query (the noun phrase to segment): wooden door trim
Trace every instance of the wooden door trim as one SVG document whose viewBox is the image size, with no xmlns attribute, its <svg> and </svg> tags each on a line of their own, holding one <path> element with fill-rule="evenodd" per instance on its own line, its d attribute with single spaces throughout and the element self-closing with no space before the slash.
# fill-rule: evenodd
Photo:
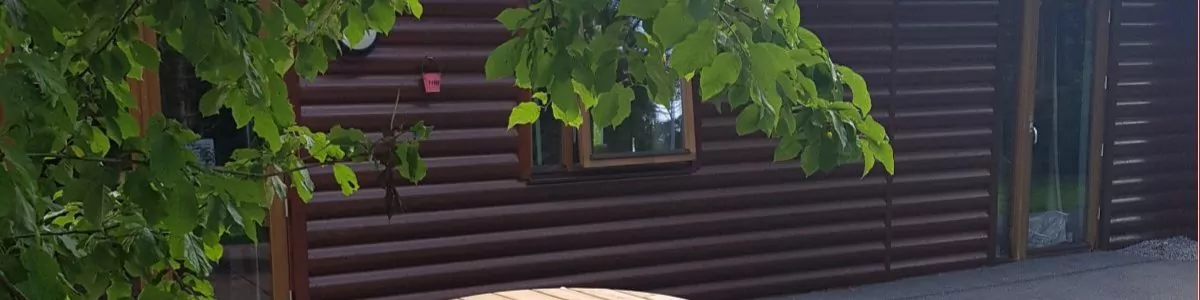
<svg viewBox="0 0 1200 300">
<path fill-rule="evenodd" d="M 1010 253 L 1013 259 L 1020 260 L 1026 257 L 1028 230 L 1028 214 L 1032 149 L 1032 138 L 1029 127 L 1033 118 L 1036 83 L 1036 75 L 1041 0 L 1025 0 L 1021 9 L 1019 63 L 1017 82 L 1017 100 L 1013 128 L 1013 152 L 1014 161 L 1012 187 L 1010 194 Z"/>
<path fill-rule="evenodd" d="M 1105 137 L 1107 102 L 1107 90 L 1110 44 L 1111 23 L 1109 18 L 1112 7 L 1112 0 L 1096 0 L 1094 10 L 1094 31 L 1093 76 L 1091 98 L 1091 112 L 1088 169 L 1086 200 L 1086 233 L 1085 237 L 1090 248 L 1095 249 L 1099 246 L 1099 224 L 1101 205 L 1100 206 L 1102 184 L 1103 160 Z"/>
</svg>

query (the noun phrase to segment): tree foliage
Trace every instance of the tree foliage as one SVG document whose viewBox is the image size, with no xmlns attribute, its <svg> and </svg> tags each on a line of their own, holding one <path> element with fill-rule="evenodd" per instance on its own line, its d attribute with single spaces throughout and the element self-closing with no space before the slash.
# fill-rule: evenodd
<svg viewBox="0 0 1200 300">
<path fill-rule="evenodd" d="M 586 112 L 597 126 L 618 126 L 626 117 L 635 90 L 645 90 L 656 102 L 672 98 L 676 81 L 698 79 L 701 99 L 738 111 L 736 126 L 739 135 L 761 132 L 780 141 L 774 155 L 777 162 L 799 158 L 804 171 L 809 174 L 859 160 L 865 162 L 864 175 L 879 161 L 889 174 L 894 170 L 891 146 L 884 128 L 871 117 L 872 103 L 865 80 L 850 68 L 835 64 L 816 34 L 801 26 L 800 8 L 795 0 L 543 0 L 524 8 L 506 9 L 496 18 L 515 34 L 492 53 L 485 64 L 488 78 L 514 78 L 517 85 L 533 91 L 532 101 L 518 105 L 511 114 L 509 126 L 534 123 L 547 106 L 557 120 L 572 126 L 580 125 Z"/>
<path fill-rule="evenodd" d="M 173 299 L 212 298 L 213 290 L 206 277 L 222 254 L 221 237 L 244 234 L 254 241 L 272 200 L 285 196 L 291 187 L 304 201 L 312 197 L 313 185 L 306 169 L 318 164 L 332 164 L 336 180 L 347 195 L 358 189 L 356 175 L 343 161 L 381 161 L 401 177 L 415 181 L 424 176 L 424 166 L 416 154 L 417 144 L 430 130 L 421 124 L 390 130 L 381 141 L 369 141 L 361 131 L 336 127 L 326 134 L 297 125 L 283 76 L 292 69 L 309 80 L 324 70 L 339 51 L 336 41 L 347 35 L 353 44 L 366 28 L 388 33 L 399 13 L 420 16 L 424 10 L 417 0 L 307 0 L 304 5 L 292 0 L 4 0 L 0 12 L 0 57 L 0 99 L 4 112 L 0 135 L 0 299 Z M 177 122 L 157 116 L 140 125 L 130 82 L 141 78 L 144 70 L 156 70 L 162 59 L 154 42 L 139 37 L 151 32 L 192 63 L 198 76 L 213 86 L 201 99 L 200 109 L 206 116 L 229 109 L 239 128 L 250 126 L 262 144 L 233 152 L 231 161 L 222 167 L 201 166 L 186 146 L 199 137 Z M 140 295 L 133 294 L 133 284 L 140 285 Z"/>
</svg>

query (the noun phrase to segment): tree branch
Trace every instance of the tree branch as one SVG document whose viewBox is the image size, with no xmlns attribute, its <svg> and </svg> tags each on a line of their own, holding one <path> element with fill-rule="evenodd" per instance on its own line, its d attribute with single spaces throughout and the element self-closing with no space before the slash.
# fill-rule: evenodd
<svg viewBox="0 0 1200 300">
<path fill-rule="evenodd" d="M 6 238 L 8 240 L 15 240 L 40 236 L 60 236 L 64 235 L 85 234 L 93 234 L 103 232 L 105 232 L 120 226 L 115 224 L 101 229 L 91 230 L 80 230 L 72 231 L 52 232 L 38 233 L 22 235 L 18 235 Z"/>
<path fill-rule="evenodd" d="M 37 159 L 53 158 L 94 162 L 113 163 L 117 164 L 130 162 L 144 165 L 145 161 L 129 159 L 112 158 L 102 157 L 82 157 L 58 154 L 50 153 L 31 153 L 26 156 Z"/>
<path fill-rule="evenodd" d="M 116 40 L 116 38 L 121 29 L 121 25 L 124 24 L 140 4 L 140 0 L 133 0 L 126 8 L 119 17 L 116 22 L 116 25 L 110 32 L 104 43 L 99 46 L 93 56 L 97 55 L 105 50 L 113 44 Z"/>
<path fill-rule="evenodd" d="M 19 300 L 27 300 L 28 298 L 12 283 L 4 272 L 0 269 L 0 285 L 3 285 L 4 287 L 14 299 Z"/>
</svg>

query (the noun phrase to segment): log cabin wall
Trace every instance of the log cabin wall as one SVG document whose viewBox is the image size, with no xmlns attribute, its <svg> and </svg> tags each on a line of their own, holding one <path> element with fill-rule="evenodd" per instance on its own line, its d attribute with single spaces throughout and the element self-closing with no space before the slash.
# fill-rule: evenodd
<svg viewBox="0 0 1200 300">
<path fill-rule="evenodd" d="M 1196 114 L 1197 105 L 1196 82 L 1196 1 L 1150 0 L 1114 0 L 1111 18 L 1111 36 L 1105 145 L 1101 218 L 1101 247 L 1114 249 L 1149 239 L 1196 234 L 1197 207 Z"/>
<path fill-rule="evenodd" d="M 507 38 L 505 28 L 491 19 L 504 8 L 518 6 L 520 0 L 424 0 L 427 15 L 419 21 L 401 17 L 390 35 L 367 58 L 334 62 L 328 74 L 299 86 L 301 122 L 323 131 L 336 124 L 377 132 L 388 126 L 396 93 L 400 94 L 397 123 L 424 120 L 437 128 L 421 150 L 428 159 L 429 175 L 423 184 L 399 188 L 407 212 L 389 219 L 384 213 L 383 193 L 369 173 L 359 176 L 364 189 L 349 198 L 342 196 L 327 169 L 313 172 L 319 192 L 303 209 L 307 217 L 307 289 L 297 293 L 312 299 L 350 299 L 376 297 L 395 299 L 441 299 L 514 288 L 576 286 L 646 290 L 693 299 L 741 299 L 830 288 L 985 265 L 992 255 L 994 113 L 1002 5 L 1000 1 L 802 0 L 804 23 L 823 37 L 835 60 L 854 67 L 868 79 L 876 104 L 875 115 L 893 134 L 897 164 L 895 178 L 876 172 L 860 180 L 860 165 L 806 179 L 796 163 L 771 163 L 774 144 L 761 136 L 736 136 L 732 114 L 719 114 L 709 105 L 697 105 L 700 168 L 691 174 L 533 185 L 519 181 L 518 132 L 505 130 L 508 113 L 521 93 L 507 81 L 485 81 L 482 70 L 488 52 Z M 435 57 L 445 71 L 442 93 L 426 97 L 419 85 L 420 64 L 426 54 Z"/>
</svg>

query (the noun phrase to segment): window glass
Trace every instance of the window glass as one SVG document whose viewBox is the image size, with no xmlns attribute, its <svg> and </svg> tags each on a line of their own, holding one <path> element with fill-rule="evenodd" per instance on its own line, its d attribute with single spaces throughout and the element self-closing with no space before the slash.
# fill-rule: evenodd
<svg viewBox="0 0 1200 300">
<path fill-rule="evenodd" d="M 544 110 L 539 119 L 532 127 L 533 141 L 532 163 L 535 169 L 546 171 L 562 165 L 597 168 L 644 164 L 655 164 L 688 161 L 695 158 L 690 148 L 694 145 L 691 129 L 690 102 L 692 85 L 684 80 L 658 94 L 670 99 L 653 99 L 652 92 L 641 86 L 630 86 L 635 97 L 630 105 L 628 117 L 617 126 L 598 126 L 594 123 L 584 124 L 576 131 L 562 127 L 562 123 L 553 118 L 553 114 L 548 108 Z M 650 50 L 638 48 L 635 35 L 631 34 L 625 37 L 618 51 L 647 55 Z M 628 82 L 629 62 L 621 61 L 617 68 L 617 82 Z M 645 32 L 644 22 L 633 17 L 623 17 L 635 31 Z M 669 67 L 671 50 L 666 49 L 666 65 L 660 66 L 665 69 Z M 610 8 L 615 15 L 618 1 L 613 0 Z M 562 130 L 571 130 L 565 134 Z M 564 137 L 572 140 L 563 141 Z"/>
<path fill-rule="evenodd" d="M 684 124 L 682 83 L 676 83 L 675 92 L 668 105 L 657 104 L 644 89 L 634 88 L 635 99 L 631 105 L 631 112 L 629 117 L 617 127 L 604 127 L 592 126 L 592 143 L 594 158 L 599 158 L 607 156 L 623 156 L 643 154 L 648 155 L 678 153 L 684 151 Z"/>
</svg>

